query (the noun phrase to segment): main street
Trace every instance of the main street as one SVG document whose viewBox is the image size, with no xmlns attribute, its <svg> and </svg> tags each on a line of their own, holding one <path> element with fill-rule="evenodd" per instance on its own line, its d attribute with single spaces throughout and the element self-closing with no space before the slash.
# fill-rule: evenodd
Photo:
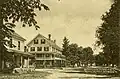
<svg viewBox="0 0 120 79">
<path fill-rule="evenodd" d="M 120 77 L 112 77 L 105 75 L 96 75 L 90 74 L 76 73 L 65 73 L 64 70 L 58 69 L 36 69 L 36 71 L 32 73 L 24 74 L 0 74 L 0 79 L 120 79 Z"/>
<path fill-rule="evenodd" d="M 51 74 L 46 76 L 45 79 L 119 79 L 120 77 L 112 77 L 104 75 L 94 75 L 92 74 L 93 75 L 89 74 L 73 73 L 65 73 L 64 70 L 56 69 L 36 69 L 36 71 L 42 71 L 51 73 Z"/>
</svg>

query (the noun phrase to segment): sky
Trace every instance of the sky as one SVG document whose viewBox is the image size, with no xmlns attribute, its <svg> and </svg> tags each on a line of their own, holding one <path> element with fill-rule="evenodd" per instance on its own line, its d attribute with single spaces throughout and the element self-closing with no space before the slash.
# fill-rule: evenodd
<svg viewBox="0 0 120 79">
<path fill-rule="evenodd" d="M 21 27 L 21 23 L 17 23 L 17 27 L 15 29 L 16 32 L 22 36 L 27 39 L 27 41 L 26 43 L 30 41 L 33 38 L 39 33 L 45 36 L 47 38 L 49 33 L 50 35 L 51 33 L 53 41 L 55 39 L 57 44 L 61 47 L 62 47 L 62 42 L 64 37 L 66 36 L 70 41 L 70 43 L 76 43 L 80 46 L 86 47 L 91 46 L 93 49 L 93 46 L 95 42 L 96 38 L 95 37 L 95 32 L 97 28 L 97 26 L 100 26 L 102 22 L 101 19 L 101 15 L 103 14 L 110 9 L 111 3 L 111 1 L 109 0 L 59 0 L 42 0 L 42 4 L 43 3 L 49 6 L 50 10 L 51 11 L 45 11 L 43 8 L 42 11 L 35 10 L 37 15 L 36 19 L 40 28 L 41 29 L 37 30 L 33 27 Z"/>
</svg>

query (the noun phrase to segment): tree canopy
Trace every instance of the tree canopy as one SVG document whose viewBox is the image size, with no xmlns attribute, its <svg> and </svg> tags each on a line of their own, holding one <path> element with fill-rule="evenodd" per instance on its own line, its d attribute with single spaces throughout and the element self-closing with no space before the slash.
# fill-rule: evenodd
<svg viewBox="0 0 120 79">
<path fill-rule="evenodd" d="M 111 9 L 104 14 L 103 13 L 102 18 L 103 24 L 102 22 L 101 26 L 99 26 L 96 32 L 96 37 L 98 38 L 97 43 L 96 41 L 97 46 L 101 46 L 103 50 L 106 60 L 106 64 L 111 64 L 115 65 L 114 64 L 118 65 L 119 60 L 120 44 L 120 24 L 119 26 L 120 20 L 120 1 L 118 0 L 114 0 L 114 2 L 111 6 Z"/>
<path fill-rule="evenodd" d="M 64 36 L 62 47 L 63 47 L 62 54 L 66 56 L 68 55 L 69 51 L 68 49 L 69 45 L 69 40 L 65 37 Z"/>
<path fill-rule="evenodd" d="M 66 57 L 67 63 L 69 65 L 75 66 L 76 63 L 78 67 L 79 65 L 80 67 L 81 62 L 82 63 L 87 66 L 88 64 L 92 64 L 94 61 L 93 51 L 91 47 L 87 47 L 83 48 L 82 46 L 78 46 L 78 44 L 74 43 L 69 44 L 70 41 L 65 37 L 64 36 L 63 43 L 63 52 L 62 50 L 63 55 L 67 56 Z"/>
<path fill-rule="evenodd" d="M 104 66 L 105 62 L 106 61 L 105 56 L 103 52 L 99 52 L 99 54 L 97 55 L 95 55 L 95 60 L 96 66 Z"/>
</svg>

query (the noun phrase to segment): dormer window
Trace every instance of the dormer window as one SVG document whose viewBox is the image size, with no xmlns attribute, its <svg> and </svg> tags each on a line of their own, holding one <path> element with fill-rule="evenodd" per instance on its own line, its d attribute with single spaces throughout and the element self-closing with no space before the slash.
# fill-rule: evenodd
<svg viewBox="0 0 120 79">
<path fill-rule="evenodd" d="M 35 41 L 34 39 L 34 44 L 38 44 L 38 39 L 36 39 Z"/>
<path fill-rule="evenodd" d="M 41 39 L 41 44 L 45 44 L 45 39 Z"/>
</svg>

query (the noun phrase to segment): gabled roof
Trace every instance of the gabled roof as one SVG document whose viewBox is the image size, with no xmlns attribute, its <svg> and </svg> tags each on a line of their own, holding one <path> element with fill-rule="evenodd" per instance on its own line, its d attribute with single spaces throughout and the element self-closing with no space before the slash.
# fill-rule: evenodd
<svg viewBox="0 0 120 79">
<path fill-rule="evenodd" d="M 27 40 L 18 34 L 19 33 L 14 32 L 12 35 L 13 38 L 15 38 L 25 41 Z"/>
<path fill-rule="evenodd" d="M 39 36 L 44 37 L 42 38 L 46 39 L 47 42 L 52 46 L 57 49 L 61 51 L 62 50 L 57 44 L 52 41 L 54 40 L 50 40 L 44 36 L 40 34 L 36 35 L 30 42 L 28 42 L 27 46 L 29 46 L 29 44 L 33 41 Z"/>
</svg>

